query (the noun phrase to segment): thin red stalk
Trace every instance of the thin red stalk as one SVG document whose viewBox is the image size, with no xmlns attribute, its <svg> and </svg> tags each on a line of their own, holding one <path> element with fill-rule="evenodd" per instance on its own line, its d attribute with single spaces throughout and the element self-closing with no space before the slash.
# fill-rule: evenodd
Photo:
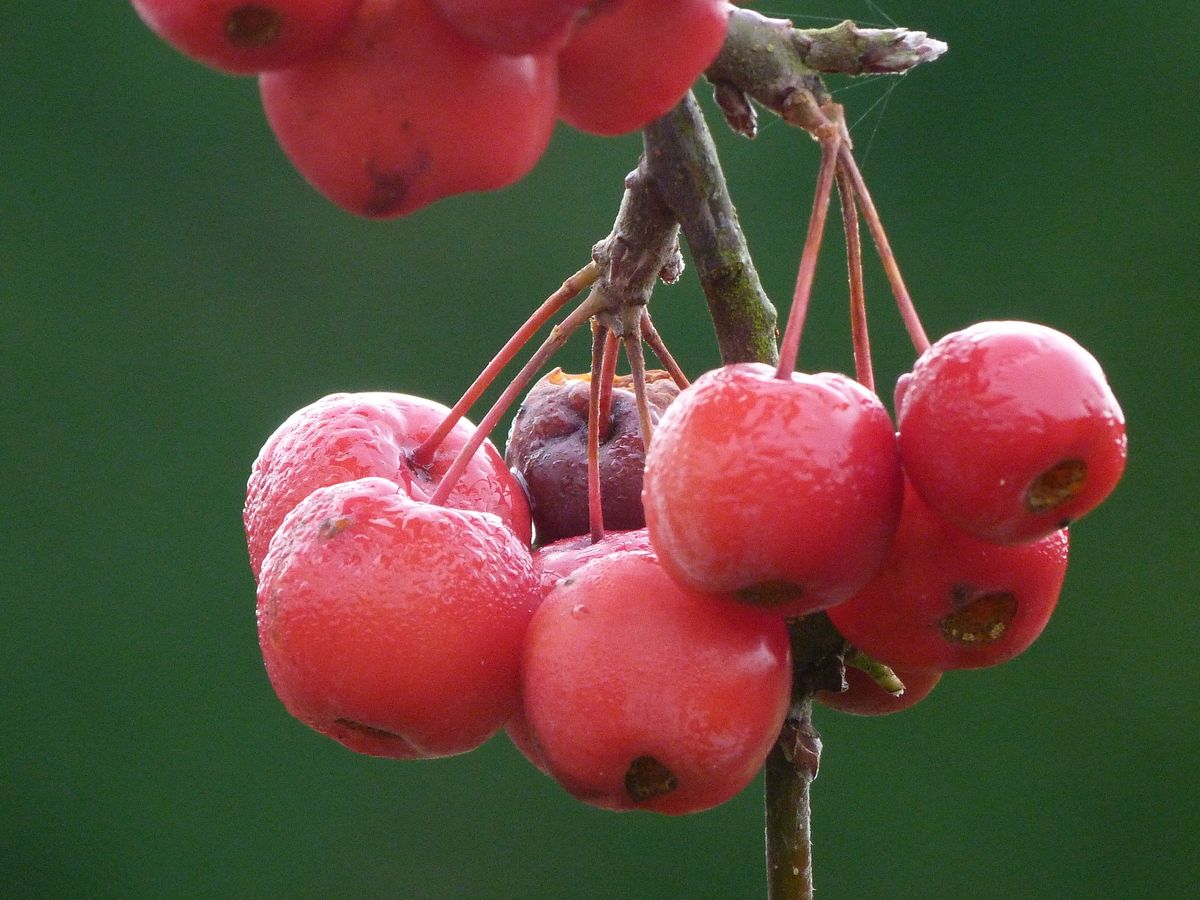
<svg viewBox="0 0 1200 900">
<path fill-rule="evenodd" d="M 520 328 L 509 339 L 483 370 L 430 436 L 412 452 L 413 463 L 419 466 L 428 465 L 444 439 L 470 408 L 488 388 L 502 369 L 509 363 L 536 332 L 567 303 L 595 281 L 599 274 L 599 267 L 595 262 L 591 262 L 565 280 L 559 288 L 547 298 Z"/>
<path fill-rule="evenodd" d="M 859 205 L 866 219 L 879 254 L 880 260 L 896 300 L 900 314 L 916 351 L 919 355 L 929 348 L 930 343 L 921 324 L 911 297 L 906 287 L 877 210 L 872 200 L 865 182 L 849 148 L 844 146 L 839 149 L 839 162 L 851 182 Z"/>
<path fill-rule="evenodd" d="M 604 536 L 604 529 L 599 461 L 600 395 L 604 368 L 607 361 L 605 357 L 609 329 L 593 319 L 593 341 L 591 359 L 587 437 L 587 473 L 589 528 L 592 542 L 597 544 Z"/>
<path fill-rule="evenodd" d="M 599 434 L 601 440 L 607 438 L 612 428 L 612 394 L 619 356 L 620 340 L 616 334 L 608 330 L 603 358 L 604 362 L 601 374 L 601 385 L 599 416 L 601 427 Z"/>
<path fill-rule="evenodd" d="M 648 452 L 653 436 L 653 425 L 648 401 L 646 393 L 645 364 L 641 339 L 640 328 L 628 330 L 624 337 L 624 344 L 631 371 L 644 450 Z"/>
<path fill-rule="evenodd" d="M 553 329 L 547 338 L 513 379 L 480 422 L 471 437 L 456 456 L 430 500 L 435 505 L 444 504 L 451 491 L 474 455 L 504 414 L 536 373 L 582 324 L 605 307 L 603 301 L 593 295 L 584 301 Z"/>
<path fill-rule="evenodd" d="M 871 357 L 862 263 L 862 249 L 859 222 L 855 205 L 853 188 L 846 175 L 843 167 L 839 166 L 837 178 L 840 205 L 845 234 L 853 347 L 857 380 L 871 391 L 875 390 L 873 370 Z"/>
<path fill-rule="evenodd" d="M 689 381 L 666 346 L 653 324 L 647 309 L 641 319 L 641 328 L 642 336 L 671 376 L 677 387 L 681 390 L 686 389 L 689 385 Z"/>
<path fill-rule="evenodd" d="M 841 141 L 840 136 L 822 138 L 822 158 L 818 176 L 817 187 L 805 243 L 802 251 L 792 303 L 780 350 L 780 359 L 776 373 L 777 378 L 789 379 L 796 366 L 801 336 L 808 306 L 831 195 L 839 148 Z"/>
</svg>

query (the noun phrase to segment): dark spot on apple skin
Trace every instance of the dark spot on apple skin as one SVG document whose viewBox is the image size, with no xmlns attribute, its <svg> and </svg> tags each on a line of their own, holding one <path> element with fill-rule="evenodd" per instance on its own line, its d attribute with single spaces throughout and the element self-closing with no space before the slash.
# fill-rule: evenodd
<svg viewBox="0 0 1200 900">
<path fill-rule="evenodd" d="M 625 777 L 625 785 L 628 796 L 636 803 L 641 803 L 673 792 L 677 787 L 677 778 L 669 769 L 652 756 L 644 755 L 633 760 L 627 770 Z"/>
<path fill-rule="evenodd" d="M 279 13 L 264 6 L 253 4 L 245 4 L 230 11 L 226 18 L 224 32 L 229 43 L 236 47 L 250 49 L 268 47 L 277 41 L 282 30 L 283 20 Z"/>
</svg>

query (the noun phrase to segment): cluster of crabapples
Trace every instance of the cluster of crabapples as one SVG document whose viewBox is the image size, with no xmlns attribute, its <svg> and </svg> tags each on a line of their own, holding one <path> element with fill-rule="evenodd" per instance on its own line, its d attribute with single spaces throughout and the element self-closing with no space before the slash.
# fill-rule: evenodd
<svg viewBox="0 0 1200 900">
<path fill-rule="evenodd" d="M 893 668 L 909 689 L 898 699 L 851 667 L 844 692 L 817 694 L 824 704 L 863 714 L 892 712 L 925 697 L 945 670 L 995 665 L 1021 652 L 1040 634 L 1057 601 L 1067 562 L 1067 526 L 1106 497 L 1123 472 L 1126 450 L 1123 416 L 1097 362 L 1072 339 L 1048 327 L 1022 322 L 985 322 L 946 336 L 924 352 L 897 386 L 895 423 L 876 394 L 840 373 L 798 374 L 750 363 L 726 365 L 680 390 L 668 379 L 651 377 L 653 438 L 644 452 L 628 386 L 614 384 L 599 462 L 605 519 L 621 529 L 588 533 L 587 377 L 551 372 L 530 392 L 513 422 L 506 459 L 487 441 L 474 448 L 472 427 L 432 401 L 391 393 L 336 394 L 289 417 L 263 446 L 250 478 L 244 522 L 258 588 L 259 637 L 271 683 L 292 715 L 356 751 L 395 758 L 440 757 L 473 749 L 503 727 L 524 755 L 581 800 L 606 808 L 682 813 L 705 809 L 731 798 L 754 777 L 780 733 L 793 692 L 789 624 L 822 609 L 859 654 Z"/>
<path fill-rule="evenodd" d="M 400 216 L 449 195 L 505 187 L 525 176 L 545 151 L 557 119 L 594 134 L 614 135 L 639 129 L 673 107 L 718 53 L 726 32 L 731 5 L 723 0 L 254 0 L 131 0 L 138 13 L 155 32 L 184 53 L 221 71 L 258 75 L 266 117 L 291 162 L 323 194 L 349 211 L 372 217 Z"/>
</svg>

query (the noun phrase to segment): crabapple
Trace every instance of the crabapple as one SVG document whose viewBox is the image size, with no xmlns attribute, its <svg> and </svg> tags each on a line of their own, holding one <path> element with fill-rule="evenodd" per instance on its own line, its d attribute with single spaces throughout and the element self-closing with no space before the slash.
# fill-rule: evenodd
<svg viewBox="0 0 1200 900">
<path fill-rule="evenodd" d="M 575 21 L 594 0 L 429 0 L 432 6 L 461 34 L 493 50 L 510 55 L 551 52 L 560 49 L 567 40 Z"/>
<path fill-rule="evenodd" d="M 861 669 L 848 665 L 845 669 L 846 688 L 841 691 L 820 690 L 814 693 L 813 700 L 829 708 L 853 715 L 870 716 L 886 715 L 903 710 L 915 705 L 929 695 L 941 678 L 943 672 L 932 670 L 897 668 L 893 670 L 904 686 L 904 692 L 898 696 L 890 693 L 882 687 L 866 672 Z"/>
<path fill-rule="evenodd" d="M 542 544 L 589 531 L 587 445 L 590 375 L 569 375 L 556 368 L 541 379 L 528 393 L 513 421 L 505 453 L 506 462 L 521 476 L 527 489 L 537 537 Z M 600 424 L 599 467 L 604 525 L 619 530 L 637 529 L 644 525 L 641 497 L 644 453 L 637 408 L 630 376 L 618 376 L 613 382 L 610 422 Z M 680 391 L 665 371 L 646 372 L 646 390 L 652 421 L 656 421 Z"/>
<path fill-rule="evenodd" d="M 1068 533 L 1063 529 L 1033 543 L 1005 547 L 981 540 L 946 522 L 910 487 L 906 488 L 902 518 L 886 562 L 872 580 L 852 598 L 827 611 L 832 623 L 855 647 L 890 666 L 939 670 L 985 667 L 1001 663 L 1024 651 L 1041 634 L 1059 598 L 1068 559 Z"/>
<path fill-rule="evenodd" d="M 518 705 L 520 652 L 528 623 L 541 598 L 527 548 L 492 514 L 439 507 L 412 499 L 391 480 L 372 477 L 316 489 L 289 513 L 275 535 L 262 568 L 258 594 L 258 635 L 269 678 L 284 705 L 297 718 L 358 752 L 402 758 L 431 757 L 462 753 L 479 745 L 508 721 Z"/>
<path fill-rule="evenodd" d="M 429 499 L 456 455 L 473 433 L 473 425 L 461 419 L 425 464 L 413 460 L 413 453 L 449 413 L 446 407 L 430 400 L 396 392 L 332 393 L 290 415 L 266 441 L 252 467 L 243 515 L 252 569 L 257 577 L 271 540 L 287 513 L 317 487 L 372 476 L 388 478 L 417 500 Z M 450 506 L 495 513 L 526 545 L 531 537 L 531 522 L 525 497 L 492 444 L 485 441 L 447 499 Z"/>
<path fill-rule="evenodd" d="M 925 352 L 896 391 L 899 440 L 904 468 L 915 490 L 945 519 L 981 539 L 1006 544 L 1035 541 L 1071 523 L 1101 502 L 1113 489 L 1124 471 L 1127 450 L 1124 416 L 1096 359 L 1071 338 L 1049 327 L 1027 322 L 983 322 L 941 338 Z"/>
<path fill-rule="evenodd" d="M 731 6 L 723 0 L 616 0 L 595 5 L 585 16 L 558 57 L 560 90 L 558 111 L 561 118 L 578 129 L 600 135 L 616 135 L 640 129 L 675 106 L 719 52 L 726 33 Z"/>
<path fill-rule="evenodd" d="M 268 121 L 293 165 L 322 193 L 351 212 L 382 218 L 404 215 L 448 195 L 501 188 L 519 180 L 533 167 L 547 146 L 554 123 L 557 92 L 554 62 L 552 56 L 504 56 L 472 43 L 452 29 L 422 0 L 367 0 L 338 45 L 303 66 L 260 76 L 260 91 Z"/>
<path fill-rule="evenodd" d="M 733 797 L 755 776 L 778 735 L 789 703 L 791 679 L 790 652 L 785 622 L 761 610 L 680 588 L 667 576 L 651 553 L 615 552 L 582 565 L 554 587 L 530 623 L 522 664 L 522 702 L 529 729 L 551 775 L 579 800 L 608 809 L 644 809 L 677 815 L 709 808 Z"/>
<path fill-rule="evenodd" d="M 900 513 L 903 485 L 893 426 L 876 395 L 844 375 L 830 373 L 777 378 L 774 368 L 756 363 L 727 365 L 702 376 L 664 413 L 647 456 L 643 496 L 649 538 L 665 569 L 682 585 L 699 591 L 737 592 L 743 600 L 773 607 L 784 616 L 797 616 L 834 605 L 855 593 L 883 562 Z"/>
<path fill-rule="evenodd" d="M 642 528 L 630 531 L 609 531 L 599 541 L 593 541 L 589 535 L 570 537 L 537 548 L 533 553 L 533 569 L 540 582 L 543 597 L 547 596 L 557 584 L 585 563 L 620 552 L 637 552 L 652 555 L 646 530 Z M 528 760 L 543 772 L 548 772 L 544 757 L 531 732 L 523 710 L 519 710 L 504 728 L 512 742 Z"/>
<path fill-rule="evenodd" d="M 183 53 L 214 68 L 231 73 L 254 73 L 297 65 L 332 44 L 347 26 L 362 0 L 258 0 L 248 3 L 243 0 L 131 0 L 142 20 L 163 39 Z"/>
</svg>

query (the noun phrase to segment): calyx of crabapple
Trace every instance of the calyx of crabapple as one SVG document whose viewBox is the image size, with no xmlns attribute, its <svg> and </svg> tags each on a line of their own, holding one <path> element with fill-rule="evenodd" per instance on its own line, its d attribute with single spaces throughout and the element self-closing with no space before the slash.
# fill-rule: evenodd
<svg viewBox="0 0 1200 900">
<path fill-rule="evenodd" d="M 785 617 L 803 615 L 842 602 L 865 584 L 883 561 L 900 513 L 903 485 L 894 431 L 887 412 L 874 394 L 842 374 L 826 373 L 777 378 L 775 369 L 757 362 L 729 365 L 702 375 L 663 415 L 647 457 L 643 496 L 649 538 L 663 565 L 675 580 L 693 590 L 736 593 L 747 602 L 770 607 Z"/>
<path fill-rule="evenodd" d="M 433 401 L 410 395 L 387 392 L 333 393 L 291 414 L 266 441 L 253 465 L 248 484 L 243 516 L 252 570 L 257 578 L 272 537 L 288 513 L 318 487 L 373 476 L 390 479 L 416 500 L 429 499 L 456 456 L 475 430 L 469 422 L 460 419 L 428 461 L 417 462 L 412 454 L 444 419 L 449 409 Z M 525 496 L 491 442 L 483 442 L 447 499 L 448 506 L 493 513 L 509 526 L 521 542 L 529 544 L 532 526 Z"/>
<path fill-rule="evenodd" d="M 413 500 L 396 483 L 380 478 L 367 478 L 316 489 L 289 513 L 272 540 L 260 576 L 257 613 L 260 644 L 270 681 L 289 712 L 311 727 L 362 753 L 400 758 L 442 757 L 471 750 L 500 728 L 518 708 L 520 652 L 528 623 L 541 598 L 528 552 L 508 527 L 492 514 L 451 509 Z"/>
<path fill-rule="evenodd" d="M 546 543 L 589 532 L 587 444 L 590 374 L 567 374 L 556 368 L 537 382 L 527 395 L 514 418 L 506 448 L 505 460 L 524 481 L 539 543 Z M 641 499 L 645 455 L 631 376 L 625 375 L 614 378 L 611 396 L 611 417 L 602 423 L 599 438 L 599 466 L 604 526 L 619 531 L 641 528 L 645 523 Z M 652 422 L 656 422 L 680 393 L 667 371 L 646 371 L 646 392 Z"/>
</svg>

